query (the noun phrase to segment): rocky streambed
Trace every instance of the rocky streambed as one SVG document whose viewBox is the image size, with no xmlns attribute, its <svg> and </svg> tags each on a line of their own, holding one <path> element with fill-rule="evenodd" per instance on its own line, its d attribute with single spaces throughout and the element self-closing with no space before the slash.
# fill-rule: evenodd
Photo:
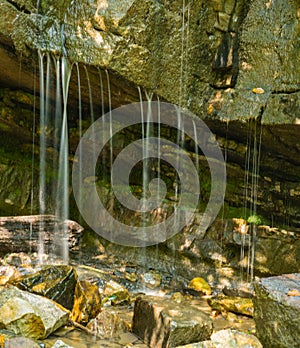
<svg viewBox="0 0 300 348">
<path fill-rule="evenodd" d="M 253 268 L 255 275 L 252 281 L 247 269 L 237 255 L 241 247 L 240 239 L 248 234 L 240 234 L 241 220 L 227 221 L 223 241 L 223 250 L 216 249 L 221 221 L 216 221 L 205 235 L 194 240 L 192 247 L 186 250 L 182 247 L 191 236 L 192 230 L 187 230 L 163 244 L 146 248 L 125 248 L 108 242 L 73 221 L 67 221 L 69 238 L 70 258 L 69 264 L 65 265 L 55 254 L 57 244 L 54 232 L 58 227 L 54 216 L 1 217 L 0 233 L 3 239 L 0 264 L 0 347 L 72 347 L 76 348 L 109 347 L 256 347 L 297 347 L 300 340 L 300 275 L 297 271 L 298 239 L 292 244 L 289 238 L 296 238 L 287 231 L 257 226 L 256 255 Z M 293 246 L 286 258 L 272 265 L 271 248 L 275 241 Z M 47 254 L 38 255 L 38 232 L 41 220 L 43 223 Z M 286 270 L 290 273 L 281 275 L 280 270 Z M 218 257 L 212 251 L 220 250 Z M 271 271 L 277 270 L 277 277 Z M 245 255 L 248 249 L 245 243 Z"/>
<path fill-rule="evenodd" d="M 231 285 L 215 287 L 202 273 L 192 279 L 163 271 L 140 266 L 127 260 L 126 256 L 118 257 L 108 253 L 102 243 L 94 244 L 94 252 L 84 248 L 83 242 L 80 251 L 71 253 L 70 265 L 61 265 L 58 259 L 46 258 L 43 266 L 39 265 L 39 259 L 37 253 L 11 253 L 1 258 L 0 274 L 0 347 L 65 347 L 83 348 L 90 347 L 187 347 L 296 347 L 299 342 L 300 294 L 300 274 L 294 274 L 275 277 L 257 278 L 253 284 L 232 280 Z"/>
</svg>

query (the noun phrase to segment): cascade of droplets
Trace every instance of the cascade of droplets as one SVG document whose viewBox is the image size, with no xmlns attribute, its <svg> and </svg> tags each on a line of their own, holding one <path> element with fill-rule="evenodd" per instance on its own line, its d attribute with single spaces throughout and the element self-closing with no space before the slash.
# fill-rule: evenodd
<svg viewBox="0 0 300 348">
<path fill-rule="evenodd" d="M 249 214 L 255 219 L 257 215 L 257 199 L 259 175 L 260 155 L 262 131 L 261 123 L 256 120 L 250 120 L 248 124 L 247 145 L 247 149 L 245 159 L 244 193 L 244 201 L 243 214 L 246 219 Z M 245 261 L 245 248 L 248 247 L 247 260 L 247 281 L 249 281 L 249 275 L 252 282 L 254 278 L 255 249 L 257 226 L 255 222 L 247 226 L 245 225 L 241 227 L 243 229 L 241 237 L 241 253 L 240 257 L 241 267 L 241 279 L 243 279 L 243 270 L 245 266 L 244 259 Z M 251 178 L 249 178 L 250 172 L 251 174 Z"/>
</svg>

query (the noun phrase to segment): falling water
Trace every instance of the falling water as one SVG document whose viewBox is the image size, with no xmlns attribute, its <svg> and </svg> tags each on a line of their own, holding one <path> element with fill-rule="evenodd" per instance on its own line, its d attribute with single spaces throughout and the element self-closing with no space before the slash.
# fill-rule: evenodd
<svg viewBox="0 0 300 348">
<path fill-rule="evenodd" d="M 107 82 L 108 100 L 109 116 L 109 124 L 110 136 L 109 140 L 110 156 L 110 168 L 112 168 L 113 164 L 113 138 L 112 119 L 112 114 L 111 95 L 110 82 L 108 70 L 105 70 L 106 74 Z M 112 174 L 112 169 L 111 171 L 111 176 Z M 111 181 L 112 183 L 112 179 L 111 177 Z"/>
<path fill-rule="evenodd" d="M 255 120 L 250 120 L 248 125 L 247 146 L 247 150 L 245 160 L 244 194 L 244 203 L 243 212 L 244 218 L 249 220 L 249 213 L 255 220 L 257 217 L 257 198 L 259 174 L 260 154 L 262 131 L 261 124 Z M 247 261 L 247 281 L 249 281 L 249 275 L 252 282 L 254 277 L 255 248 L 257 227 L 257 223 L 249 221 L 250 226 L 242 225 L 241 248 L 241 254 L 240 258 L 241 262 L 241 279 L 243 279 L 243 273 L 245 254 L 245 247 L 248 246 Z M 251 183 L 249 178 L 251 172 Z M 260 131 L 257 129 L 260 124 Z M 250 187 L 250 196 L 249 193 L 249 185 Z M 249 200 L 249 206 L 247 205 Z"/>
<path fill-rule="evenodd" d="M 40 223 L 39 230 L 40 228 L 39 236 L 38 249 L 39 261 L 41 265 L 43 263 L 44 247 L 44 242 L 45 238 L 44 231 L 45 230 L 44 225 L 43 217 L 45 213 L 46 209 L 45 195 L 46 193 L 46 183 L 45 179 L 46 171 L 46 140 L 45 117 L 45 100 L 44 77 L 44 67 L 43 62 L 44 54 L 38 50 L 39 63 L 40 79 L 40 138 L 39 174 L 39 212 L 42 217 Z"/>
<path fill-rule="evenodd" d="M 82 130 L 83 132 L 82 125 L 82 110 L 81 89 L 81 81 L 80 74 L 79 65 L 80 64 L 76 63 L 77 78 L 78 90 L 78 113 L 79 141 L 79 159 L 78 157 L 79 165 L 79 182 L 82 182 L 83 156 L 82 149 L 82 145 L 80 141 L 82 137 Z M 79 207 L 79 211 L 82 211 L 82 205 L 83 201 L 82 192 L 82 188 L 80 184 L 78 188 L 79 190 L 79 198 L 78 203 Z M 81 219 L 81 217 L 79 217 L 79 222 Z"/>
<path fill-rule="evenodd" d="M 196 125 L 194 119 L 192 121 L 194 134 L 195 144 L 194 150 L 195 154 L 195 166 L 198 173 L 199 173 L 199 156 L 198 139 L 197 130 Z"/>
<path fill-rule="evenodd" d="M 67 103 L 68 97 L 70 77 L 71 77 L 72 66 L 64 56 L 61 63 L 62 90 L 63 100 L 63 114 L 61 132 L 59 163 L 58 181 L 57 198 L 56 204 L 57 210 L 56 214 L 62 223 L 61 229 L 58 233 L 58 237 L 62 237 L 61 244 L 61 255 L 64 262 L 67 263 L 69 258 L 68 241 L 68 227 L 66 221 L 69 216 L 69 163 L 68 158 L 69 154 L 68 137 Z"/>
<path fill-rule="evenodd" d="M 258 188 L 259 172 L 261 145 L 262 131 L 262 127 L 260 122 L 256 121 L 254 124 L 254 135 L 253 154 L 252 163 L 253 161 L 252 170 L 252 183 L 251 187 L 252 197 L 252 211 L 253 216 L 257 216 L 257 198 Z M 255 252 L 255 248 L 257 229 L 257 223 L 252 223 L 251 250 L 251 254 L 250 271 L 251 281 L 255 280 L 254 279 L 254 272 Z M 260 127 L 259 134 L 258 133 L 258 126 Z"/>
<path fill-rule="evenodd" d="M 34 177 L 35 157 L 35 142 L 36 122 L 36 79 L 35 77 L 34 80 L 34 84 L 33 88 L 34 94 L 33 115 L 32 136 L 32 144 L 31 165 L 31 181 L 30 204 L 30 214 L 33 215 L 34 203 Z M 32 222 L 30 222 L 30 241 L 32 240 L 33 230 Z M 31 247 L 32 243 L 30 243 L 30 253 L 32 252 Z M 34 75 L 36 77 L 36 69 Z"/>
</svg>

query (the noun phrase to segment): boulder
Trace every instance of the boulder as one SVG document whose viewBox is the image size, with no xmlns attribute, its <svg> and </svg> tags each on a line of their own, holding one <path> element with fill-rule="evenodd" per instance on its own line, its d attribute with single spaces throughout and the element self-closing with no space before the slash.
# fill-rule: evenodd
<svg viewBox="0 0 300 348">
<path fill-rule="evenodd" d="M 13 286 L 8 286 L 0 289 L 0 327 L 8 330 L 25 337 L 37 339 L 43 339 L 59 328 L 67 323 L 69 316 L 69 312 L 58 304 L 53 301 L 43 297 L 23 291 Z"/>
<path fill-rule="evenodd" d="M 264 278 L 254 284 L 256 296 L 253 298 L 254 306 L 254 318 L 257 330 L 257 335 L 262 343 L 265 347 L 292 348 L 299 347 L 300 337 L 300 273 L 295 274 L 289 274 L 273 277 Z"/>
<path fill-rule="evenodd" d="M 204 279 L 200 277 L 196 277 L 191 280 L 188 285 L 188 290 L 191 290 L 197 293 L 201 293 L 207 295 L 211 295 L 212 291 L 210 286 Z"/>
<path fill-rule="evenodd" d="M 212 332 L 212 321 L 210 317 L 199 309 L 194 308 L 186 302 L 179 303 L 167 301 L 162 297 L 148 296 L 138 297 L 135 303 L 132 328 L 132 332 L 142 339 L 145 343 L 154 348 L 169 348 L 184 344 L 205 340 L 209 338 Z"/>
<path fill-rule="evenodd" d="M 32 274 L 22 276 L 14 281 L 13 284 L 19 288 L 30 292 L 44 296 L 58 303 L 66 308 L 70 310 L 73 308 L 75 287 L 77 282 L 77 274 L 74 268 L 70 266 L 66 265 L 59 265 L 53 266 L 45 266 L 40 270 Z"/>
<path fill-rule="evenodd" d="M 208 299 L 208 302 L 212 309 L 220 311 L 220 312 L 225 311 L 233 312 L 233 313 L 245 315 L 253 317 L 253 302 L 251 298 L 231 297 L 230 296 L 218 295 L 218 296 L 211 298 Z"/>
</svg>

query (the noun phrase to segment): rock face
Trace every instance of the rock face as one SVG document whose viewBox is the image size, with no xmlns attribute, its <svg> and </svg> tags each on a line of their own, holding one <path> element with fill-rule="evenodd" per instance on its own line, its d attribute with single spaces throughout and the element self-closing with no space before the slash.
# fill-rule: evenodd
<svg viewBox="0 0 300 348">
<path fill-rule="evenodd" d="M 13 252 L 34 252 L 38 250 L 39 232 L 43 233 L 45 249 L 49 253 L 55 249 L 55 237 L 59 238 L 58 231 L 63 228 L 63 224 L 53 215 L 42 216 L 40 215 L 31 215 L 29 216 L 20 216 L 0 217 L 0 252 L 2 255 Z M 65 222 L 68 229 L 68 245 L 71 250 L 78 245 L 80 236 L 84 228 L 74 221 L 69 220 Z M 59 243 L 61 242 L 60 238 Z"/>
<path fill-rule="evenodd" d="M 15 334 L 37 339 L 43 339 L 59 328 L 67 323 L 69 316 L 68 311 L 52 301 L 37 295 L 28 293 L 18 289 L 18 288 L 11 286 L 10 287 L 2 288 L 0 292 L 0 309 L 1 307 L 0 324 L 1 327 L 14 332 Z"/>
<path fill-rule="evenodd" d="M 264 347 L 270 346 L 279 348 L 290 347 L 298 347 L 300 340 L 300 273 L 296 274 L 288 274 L 276 277 L 264 278 L 255 284 L 255 289 L 256 295 L 253 300 L 254 304 L 254 317 L 257 329 L 257 334 Z"/>
<path fill-rule="evenodd" d="M 74 300 L 75 287 L 77 283 L 77 275 L 75 270 L 73 267 L 65 265 L 59 265 L 55 266 L 45 266 L 40 270 L 33 274 L 26 275 L 19 278 L 14 281 L 14 284 L 20 288 L 20 289 L 44 296 L 58 303 L 68 309 L 71 310 L 73 306 Z"/>
<path fill-rule="evenodd" d="M 194 1 L 182 5 L 182 1 L 157 1 L 127 0 L 120 3 L 116 1 L 85 0 L 79 3 L 70 1 L 39 2 L 39 7 L 31 0 L 19 0 L 12 2 L 1 0 L 0 5 L 0 64 L 6 67 L 0 77 L 0 85 L 14 90 L 3 90 L 0 100 L 1 108 L 0 129 L 3 134 L 0 141 L 5 153 L 3 157 L 0 151 L 0 209 L 13 212 L 28 211 L 32 186 L 35 192 L 38 180 L 32 178 L 31 155 L 33 109 L 39 111 L 39 101 L 34 102 L 34 90 L 38 84 L 38 50 L 44 53 L 44 64 L 47 65 L 47 51 L 52 54 L 50 69 L 52 73 L 59 56 L 66 55 L 70 61 L 78 63 L 71 76 L 69 96 L 69 117 L 72 130 L 78 126 L 78 73 L 81 77 L 82 115 L 88 115 L 92 100 L 95 117 L 99 116 L 103 111 L 138 100 L 140 95 L 136 86 L 140 86 L 143 100 L 152 93 L 167 101 L 184 106 L 206 121 L 216 135 L 227 157 L 228 185 L 226 201 L 229 205 L 229 213 L 239 215 L 243 206 L 251 208 L 255 199 L 258 211 L 275 224 L 282 223 L 299 228 L 300 185 L 298 181 L 300 170 L 298 115 L 300 106 L 299 67 L 299 8 L 297 0 L 282 0 L 274 2 L 235 0 L 204 2 Z M 47 149 L 53 157 L 56 153 L 50 145 Z M 50 100 L 55 99 L 55 90 L 49 92 Z M 73 152 L 76 145 L 73 138 L 71 146 Z M 254 169 L 260 160 L 259 173 Z M 20 71 L 20 52 L 22 55 Z M 37 204 L 36 200 L 34 206 L 36 212 Z"/>
<path fill-rule="evenodd" d="M 168 303 L 163 299 L 158 297 L 148 296 L 144 298 L 140 297 L 135 302 L 132 330 L 136 335 L 143 339 L 145 343 L 154 348 L 168 348 L 175 347 L 182 344 L 206 340 L 209 338 L 212 332 L 212 322 L 208 315 L 186 304 L 172 303 Z"/>
</svg>

